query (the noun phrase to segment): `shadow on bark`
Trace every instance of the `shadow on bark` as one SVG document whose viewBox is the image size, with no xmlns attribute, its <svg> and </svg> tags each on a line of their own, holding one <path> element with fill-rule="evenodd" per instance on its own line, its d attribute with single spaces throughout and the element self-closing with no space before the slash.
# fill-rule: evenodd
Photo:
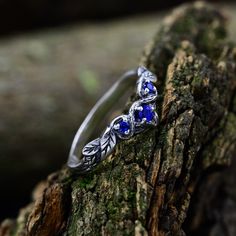
<svg viewBox="0 0 236 236">
<path fill-rule="evenodd" d="M 50 176 L 36 188 L 32 203 L 20 211 L 19 216 L 16 220 L 5 220 L 1 226 L 2 235 L 14 234 L 21 235 L 84 235 L 235 235 L 235 193 L 232 189 L 235 179 L 234 169 L 235 164 L 230 163 L 235 153 L 236 127 L 235 91 L 236 49 L 234 44 L 228 41 L 226 30 L 226 18 L 222 13 L 211 6 L 201 2 L 197 2 L 190 5 L 184 5 L 177 9 L 164 20 L 161 28 L 152 41 L 147 47 L 141 61 L 146 66 L 158 76 L 158 88 L 160 96 L 157 102 L 160 123 L 158 127 L 119 144 L 114 154 L 108 158 L 93 172 L 83 176 L 74 176 L 65 168 Z"/>
</svg>

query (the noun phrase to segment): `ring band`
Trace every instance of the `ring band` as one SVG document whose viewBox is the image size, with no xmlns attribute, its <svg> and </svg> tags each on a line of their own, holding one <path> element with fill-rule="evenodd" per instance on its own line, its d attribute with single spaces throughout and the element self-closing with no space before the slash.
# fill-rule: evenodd
<svg viewBox="0 0 236 236">
<path fill-rule="evenodd" d="M 80 173 L 89 171 L 112 153 L 117 143 L 122 140 L 131 138 L 132 136 L 158 124 L 158 118 L 155 101 L 158 95 L 157 90 L 154 84 L 157 80 L 155 75 L 144 67 L 142 66 L 137 69 L 126 72 L 105 94 L 95 105 L 84 120 L 77 132 L 72 143 L 67 164 L 70 168 L 74 169 Z M 130 86 L 134 85 L 137 84 L 137 94 L 139 99 L 132 104 L 129 110 L 129 113 L 121 115 L 113 119 L 100 137 L 87 143 L 94 130 L 104 117 L 104 116 L 112 107 L 117 100 Z"/>
</svg>

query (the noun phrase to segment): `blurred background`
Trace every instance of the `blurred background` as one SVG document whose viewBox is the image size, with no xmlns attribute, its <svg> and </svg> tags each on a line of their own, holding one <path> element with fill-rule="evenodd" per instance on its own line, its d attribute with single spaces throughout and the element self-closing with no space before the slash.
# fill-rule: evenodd
<svg viewBox="0 0 236 236">
<path fill-rule="evenodd" d="M 162 16 L 173 7 L 187 1 L 174 0 L 158 1 L 151 0 L 147 1 L 107 0 L 94 1 L 90 0 L 28 0 L 14 1 L 0 0 L 0 158 L 0 221 L 7 217 L 15 217 L 19 209 L 30 201 L 30 195 L 35 184 L 46 177 L 50 173 L 57 170 L 66 162 L 70 146 L 76 131 L 83 119 L 96 101 L 117 78 L 122 73 L 130 68 L 136 67 L 143 49 L 158 29 Z M 225 1 L 212 1 L 220 7 L 224 6 L 231 19 L 229 27 L 232 40 L 236 32 L 235 28 L 232 22 L 236 22 L 236 2 Z"/>
</svg>

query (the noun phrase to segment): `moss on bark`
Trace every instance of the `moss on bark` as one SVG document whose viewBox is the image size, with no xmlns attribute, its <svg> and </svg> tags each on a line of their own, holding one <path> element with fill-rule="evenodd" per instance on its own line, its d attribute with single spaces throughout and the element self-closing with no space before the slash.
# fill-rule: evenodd
<svg viewBox="0 0 236 236">
<path fill-rule="evenodd" d="M 233 43 L 229 43 L 226 37 L 225 17 L 217 10 L 205 3 L 197 2 L 193 4 L 182 6 L 173 12 L 163 23 L 161 28 L 145 51 L 142 62 L 158 76 L 158 89 L 161 95 L 157 102 L 160 123 L 158 127 L 148 131 L 120 144 L 113 155 L 108 158 L 94 171 L 84 176 L 73 176 L 66 168 L 49 178 L 36 196 L 33 204 L 28 207 L 19 217 L 15 225 L 15 235 L 57 235 L 62 233 L 66 235 L 182 235 L 189 233 L 200 232 L 200 229 L 208 219 L 203 208 L 196 210 L 196 206 L 207 204 L 207 199 L 202 203 L 201 189 L 218 191 L 218 185 L 211 186 L 211 182 L 216 173 L 220 176 L 220 170 L 230 165 L 235 149 L 236 134 L 235 93 L 236 48 Z M 220 201 L 224 201 L 224 196 L 219 196 Z M 211 232 L 211 225 L 208 225 L 208 232 Z M 220 184 L 220 177 L 216 180 Z M 23 221 L 18 223 L 23 216 Z"/>
</svg>

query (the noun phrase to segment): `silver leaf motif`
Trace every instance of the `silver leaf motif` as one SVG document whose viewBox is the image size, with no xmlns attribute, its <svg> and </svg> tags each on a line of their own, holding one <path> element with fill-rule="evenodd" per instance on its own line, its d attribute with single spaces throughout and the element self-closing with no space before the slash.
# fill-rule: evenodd
<svg viewBox="0 0 236 236">
<path fill-rule="evenodd" d="M 101 138 L 101 149 L 102 155 L 100 156 L 104 157 L 110 154 L 114 148 L 116 144 L 116 136 L 114 131 L 109 127 L 108 127 L 105 131 L 102 137 Z"/>
<path fill-rule="evenodd" d="M 79 158 L 74 154 L 75 150 L 75 145 L 72 145 L 70 156 L 68 163 L 69 167 L 78 169 L 78 171 L 84 172 L 89 171 L 108 156 L 114 149 L 116 144 L 121 140 L 130 138 L 134 135 L 138 133 L 143 132 L 146 128 L 158 125 L 158 116 L 156 110 L 156 104 L 155 102 L 158 96 L 158 95 L 155 83 L 157 79 L 156 75 L 143 66 L 142 66 L 137 69 L 138 80 L 137 83 L 137 88 L 136 92 L 139 97 L 139 99 L 134 102 L 130 108 L 128 113 L 117 117 L 112 121 L 100 138 L 94 140 L 85 145 L 82 151 L 83 158 Z M 74 141 L 78 142 L 77 137 Z M 83 131 L 84 127 L 81 126 Z"/>
<path fill-rule="evenodd" d="M 143 66 L 139 66 L 137 70 L 137 73 L 138 77 L 141 77 L 142 74 L 148 70 Z"/>
<path fill-rule="evenodd" d="M 100 149 L 100 139 L 98 138 L 90 142 L 85 146 L 84 147 L 82 151 L 82 154 L 86 156 L 91 156 L 96 154 Z"/>
</svg>

